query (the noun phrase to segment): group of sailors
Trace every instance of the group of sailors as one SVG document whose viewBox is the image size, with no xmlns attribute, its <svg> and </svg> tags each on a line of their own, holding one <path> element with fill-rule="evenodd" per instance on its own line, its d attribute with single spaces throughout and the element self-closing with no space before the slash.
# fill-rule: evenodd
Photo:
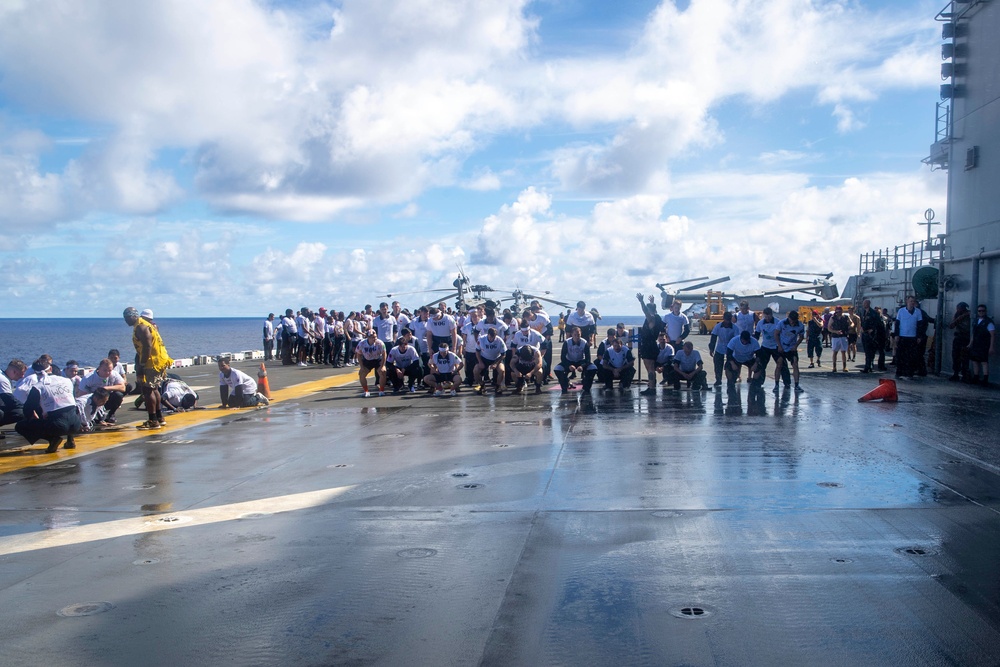
<svg viewBox="0 0 1000 667">
<path fill-rule="evenodd" d="M 89 372 L 72 359 L 59 368 L 49 354 L 43 354 L 29 365 L 19 359 L 12 359 L 0 374 L 0 426 L 14 424 L 16 432 L 32 444 L 44 439 L 48 444 L 47 453 L 54 453 L 62 444 L 66 450 L 76 448 L 75 436 L 81 433 L 118 428 L 116 414 L 128 394 L 139 394 L 134 405 L 138 410 L 144 403 L 149 418 L 136 427 L 143 430 L 155 430 L 164 426 L 164 412 L 181 412 L 196 407 L 198 394 L 180 378 L 167 372 L 173 363 L 160 337 L 151 311 L 128 307 L 122 312 L 125 323 L 133 329 L 133 342 L 136 352 L 136 385 L 127 383 L 127 370 L 117 349 L 113 349 Z"/>
<path fill-rule="evenodd" d="M 675 302 L 664 316 L 660 317 L 651 296 L 648 303 L 638 294 L 645 317 L 636 342 L 623 324 L 609 330 L 598 343 L 595 318 L 582 300 L 563 320 L 567 335 L 562 342 L 558 358 L 554 360 L 553 322 L 537 300 L 518 316 L 506 309 L 499 317 L 495 309 L 485 306 L 474 307 L 456 317 L 444 305 L 419 309 L 411 319 L 394 304 L 381 303 L 370 319 L 364 318 L 364 335 L 353 349 L 362 395 L 428 392 L 437 395 L 455 395 L 467 386 L 479 394 L 518 394 L 531 389 L 540 394 L 544 385 L 557 380 L 564 394 L 577 386 L 589 395 L 596 381 L 606 391 L 629 392 L 637 372 L 634 342 L 645 370 L 648 385 L 642 395 L 656 395 L 658 386 L 666 386 L 666 391 L 680 390 L 682 384 L 695 391 L 710 391 L 703 360 L 688 337 L 692 329 L 687 316 L 680 312 L 681 302 Z M 713 329 L 709 347 L 715 371 L 715 388 L 721 387 L 723 375 L 732 391 L 745 366 L 753 387 L 762 387 L 770 360 L 774 360 L 775 391 L 781 381 L 799 391 L 798 347 L 805 338 L 805 326 L 798 322 L 798 312 L 790 312 L 787 318 L 778 321 L 768 307 L 759 319 L 743 305 L 739 312 L 726 314 L 724 321 Z"/>
<path fill-rule="evenodd" d="M 51 355 L 43 354 L 29 365 L 19 359 L 12 359 L 0 374 L 0 426 L 10 425 L 31 444 L 41 440 L 49 441 L 48 453 L 55 452 L 64 441 L 66 450 L 75 448 L 75 435 L 113 428 L 117 425 L 117 413 L 127 396 L 136 392 L 136 385 L 127 382 L 127 374 L 117 349 L 111 349 L 96 367 L 88 371 L 79 367 L 75 360 L 70 360 L 61 368 L 54 363 Z M 182 379 L 167 376 L 159 386 L 162 410 L 180 412 L 195 407 L 198 396 Z M 142 406 L 142 395 L 135 402 L 136 407 Z"/>
<path fill-rule="evenodd" d="M 565 321 L 571 335 L 564 341 L 558 365 L 553 366 L 553 322 L 536 299 L 519 316 L 507 308 L 500 313 L 490 306 L 478 306 L 456 316 L 449 311 L 445 303 L 418 309 L 412 318 L 383 302 L 365 329 L 363 338 L 355 345 L 354 358 L 365 397 L 372 395 L 367 376 L 372 375 L 382 396 L 390 386 L 393 393 L 425 391 L 439 395 L 455 395 L 465 385 L 484 395 L 489 387 L 499 395 L 508 391 L 517 395 L 533 385 L 536 394 L 556 376 L 565 392 L 570 390 L 569 381 L 579 376 L 588 392 L 595 377 L 624 378 L 626 388 L 631 379 L 627 369 L 635 363 L 612 346 L 610 356 L 603 345 L 598 352 L 599 360 L 608 357 L 610 364 L 599 366 L 592 358 L 591 348 L 596 331 L 594 315 L 586 310 L 586 304 L 581 301 Z"/>
<path fill-rule="evenodd" d="M 31 444 L 44 440 L 48 442 L 47 453 L 54 453 L 62 444 L 66 450 L 76 448 L 75 436 L 81 433 L 119 428 L 116 414 L 128 394 L 137 393 L 135 408 L 145 405 L 148 418 L 135 428 L 143 430 L 158 430 L 165 424 L 164 413 L 183 411 L 195 407 L 198 397 L 196 392 L 178 377 L 167 373 L 173 363 L 165 347 L 150 309 L 138 310 L 130 305 L 122 313 L 125 324 L 132 328 L 132 339 L 135 350 L 135 386 L 127 383 L 127 370 L 117 349 L 113 349 L 89 372 L 71 359 L 60 369 L 49 355 L 43 354 L 29 365 L 19 359 L 12 359 L 0 374 L 0 426 L 14 424 L 15 430 Z"/>
</svg>

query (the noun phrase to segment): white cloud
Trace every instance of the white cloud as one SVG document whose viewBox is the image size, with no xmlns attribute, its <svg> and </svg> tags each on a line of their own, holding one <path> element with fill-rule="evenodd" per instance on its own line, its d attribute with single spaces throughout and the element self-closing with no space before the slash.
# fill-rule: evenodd
<svg viewBox="0 0 1000 667">
<path fill-rule="evenodd" d="M 769 104 L 791 91 L 815 89 L 818 104 L 832 105 L 839 133 L 853 132 L 865 126 L 847 101 L 870 101 L 886 90 L 919 88 L 933 83 L 935 72 L 927 47 L 935 38 L 930 29 L 908 16 L 874 16 L 858 6 L 813 0 L 693 0 L 684 11 L 665 1 L 652 13 L 632 52 L 619 59 L 595 62 L 582 59 L 549 64 L 546 82 L 558 90 L 551 95 L 563 116 L 577 125 L 612 122 L 620 125 L 612 140 L 558 149 L 553 157 L 553 172 L 564 189 L 602 195 L 654 192 L 668 182 L 670 161 L 694 147 L 712 145 L 723 140 L 711 112 L 723 101 L 745 98 L 756 104 Z"/>
<path fill-rule="evenodd" d="M 32 309 L 10 314 L 26 316 L 38 308 L 59 309 L 70 301 L 80 314 L 107 313 L 108 302 L 156 303 L 160 312 L 187 313 L 193 304 L 216 303 L 223 313 L 238 314 L 306 305 L 351 310 L 391 292 L 409 307 L 432 301 L 437 293 L 401 294 L 449 287 L 460 264 L 474 281 L 501 289 L 548 290 L 555 299 L 571 302 L 581 297 L 608 314 L 634 312 L 634 292 L 650 293 L 656 282 L 706 275 L 731 275 L 730 290 L 762 287 L 756 273 L 786 270 L 833 271 L 841 285 L 856 268 L 859 253 L 920 238 L 923 232 L 916 224 L 927 206 L 944 211 L 944 181 L 939 172 L 916 171 L 902 174 L 878 173 L 849 178 L 832 185 L 816 186 L 798 174 L 772 176 L 733 173 L 696 175 L 679 182 L 677 188 L 692 196 L 677 204 L 659 196 L 641 195 L 599 202 L 580 214 L 566 214 L 567 204 L 541 188 L 529 187 L 469 231 L 461 231 L 423 243 L 409 235 L 336 249 L 317 241 L 296 243 L 287 251 L 273 246 L 248 258 L 237 252 L 246 237 L 264 234 L 251 225 L 234 225 L 213 233 L 197 222 L 183 223 L 144 218 L 121 224 L 84 223 L 32 243 L 46 253 L 63 253 L 67 247 L 80 249 L 73 261 L 55 268 L 21 252 L 8 254 L 0 264 L 4 297 Z M 98 259 L 90 261 L 87 243 L 95 236 L 130 239 L 128 244 L 101 243 Z M 115 267 L 115 280 L 107 281 L 107 266 Z"/>
<path fill-rule="evenodd" d="M 464 185 L 465 188 L 476 191 L 490 191 L 500 189 L 502 184 L 499 176 L 488 167 L 477 171 L 471 177 Z"/>
<path fill-rule="evenodd" d="M 403 208 L 393 215 L 394 218 L 403 219 L 414 218 L 419 214 L 420 210 L 419 206 L 414 202 L 410 202 L 403 207 Z"/>
<path fill-rule="evenodd" d="M 60 218 L 68 213 L 63 181 L 60 175 L 40 172 L 38 159 L 33 157 L 0 153 L 0 221 L 7 227 L 8 233 L 16 228 L 18 232 L 24 232 L 34 225 Z"/>
<path fill-rule="evenodd" d="M 770 166 L 794 163 L 800 163 L 814 160 L 816 156 L 810 153 L 799 151 L 795 151 L 784 149 L 780 149 L 772 151 L 767 151 L 760 154 L 757 159 L 763 165 Z"/>
<path fill-rule="evenodd" d="M 178 148 L 190 152 L 197 187 L 208 201 L 223 211 L 294 220 L 337 220 L 350 208 L 406 202 L 429 188 L 459 183 L 462 162 L 491 142 L 497 133 L 537 128 L 552 121 L 585 130 L 600 127 L 607 138 L 551 148 L 551 172 L 563 190 L 604 197 L 663 193 L 670 185 L 671 161 L 693 148 L 723 141 L 712 112 L 722 101 L 743 98 L 765 105 L 794 90 L 815 90 L 817 103 L 830 106 L 839 132 L 857 131 L 864 122 L 852 104 L 874 100 L 885 90 L 928 86 L 937 74 L 926 45 L 936 38 L 919 11 L 879 15 L 839 0 L 694 0 L 682 11 L 666 0 L 653 11 L 628 52 L 547 60 L 534 54 L 538 22 L 528 14 L 528 1 L 423 0 L 350 2 L 326 13 L 324 33 L 316 31 L 322 5 L 291 9 L 244 0 L 197 3 L 146 2 L 124 5 L 107 0 L 82 3 L 38 2 L 5 4 L 0 29 L 0 91 L 24 111 L 63 115 L 109 129 L 103 141 L 92 142 L 85 158 L 61 171 L 39 171 L 36 152 L 4 172 L 26 189 L 11 209 L 43 222 L 97 209 L 147 214 L 162 210 L 181 197 L 176 177 L 156 165 L 161 150 Z M 499 179 L 488 169 L 465 184 L 474 190 L 496 189 Z"/>
<path fill-rule="evenodd" d="M 875 13 L 861 3 L 843 0 L 665 0 L 651 12 L 627 50 L 573 48 L 573 56 L 551 58 L 539 46 L 540 33 L 528 0 L 375 0 L 313 5 L 231 0 L 205 3 L 36 0 L 0 3 L 0 95 L 13 112 L 0 118 L 0 231 L 13 247 L 42 248 L 64 235 L 109 251 L 122 280 L 138 293 L 152 284 L 166 303 L 225 298 L 234 308 L 246 291 L 245 312 L 268 302 L 368 301 L 376 291 L 449 286 L 456 263 L 466 263 L 474 280 L 612 299 L 671 277 L 710 272 L 756 273 L 743 267 L 783 264 L 790 255 L 805 268 L 818 263 L 850 269 L 859 252 L 878 239 L 910 239 L 909 209 L 943 208 L 941 176 L 866 174 L 833 186 L 815 186 L 823 155 L 759 145 L 724 144 L 761 115 L 786 113 L 779 101 L 793 93 L 820 109 L 822 136 L 863 132 L 887 93 L 935 88 L 937 30 L 928 4 Z M 435 188 L 462 187 L 462 213 L 442 222 L 459 232 L 424 243 L 418 234 L 386 239 L 385 223 L 372 225 L 368 239 L 352 229 L 349 249 L 307 231 L 308 244 L 276 234 L 250 252 L 241 248 L 243 234 L 266 235 L 253 217 L 295 222 L 348 222 L 440 212 Z M 83 307 L 121 297 L 99 281 L 100 270 L 75 266 L 42 289 L 34 265 L 15 263 L 23 275 L 17 294 L 51 304 L 62 289 Z M 207 204 L 223 214 L 247 214 L 234 229 L 213 220 L 167 221 L 163 214 L 179 203 Z M 476 210 L 473 193 L 495 193 L 504 187 L 521 190 L 515 201 Z M 697 154 L 716 145 L 735 156 L 711 173 Z M 100 227 L 102 212 L 138 216 L 114 231 Z M 141 250 L 126 252 L 107 239 L 127 238 Z M 67 119 L 66 128 L 52 129 L 50 118 Z M 856 219 L 866 234 L 848 234 Z M 746 122 L 729 122 L 743 108 Z M 491 146 L 506 154 L 494 162 Z M 579 202 L 598 199 L 589 211 Z"/>
</svg>

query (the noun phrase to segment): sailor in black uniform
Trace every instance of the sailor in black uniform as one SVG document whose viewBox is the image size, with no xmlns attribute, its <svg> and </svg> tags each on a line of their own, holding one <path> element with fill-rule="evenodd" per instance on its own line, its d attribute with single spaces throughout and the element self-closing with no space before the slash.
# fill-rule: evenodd
<svg viewBox="0 0 1000 667">
<path fill-rule="evenodd" d="M 573 325 L 570 330 L 570 337 L 566 339 L 562 347 L 560 363 L 554 368 L 554 372 L 558 379 L 564 394 L 569 391 L 569 375 L 573 372 L 581 372 L 583 379 L 583 390 L 585 394 L 590 392 L 594 377 L 598 370 L 596 365 L 591 362 L 590 344 L 582 335 L 581 328 Z"/>
</svg>

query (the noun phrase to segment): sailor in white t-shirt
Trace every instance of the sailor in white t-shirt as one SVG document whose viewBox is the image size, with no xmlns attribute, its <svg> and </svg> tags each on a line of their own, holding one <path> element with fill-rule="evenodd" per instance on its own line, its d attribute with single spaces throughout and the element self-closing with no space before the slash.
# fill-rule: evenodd
<svg viewBox="0 0 1000 667">
<path fill-rule="evenodd" d="M 82 397 L 92 393 L 99 388 L 105 388 L 109 393 L 109 398 L 104 406 L 107 414 L 105 421 L 112 423 L 116 422 L 116 411 L 122 404 L 126 390 L 125 379 L 113 370 L 113 364 L 108 358 L 102 360 L 94 371 L 82 378 L 76 387 L 76 397 Z"/>
<path fill-rule="evenodd" d="M 372 320 L 372 327 L 376 330 L 378 339 L 385 343 L 387 347 L 394 344 L 398 331 L 398 323 L 396 319 L 389 311 L 389 304 L 383 301 L 379 306 L 378 314 Z"/>
<path fill-rule="evenodd" d="M 13 388 L 12 394 L 15 400 L 27 408 L 28 398 L 33 388 L 40 383 L 44 376 L 50 370 L 50 362 L 44 362 L 45 373 L 37 373 L 34 369 L 36 361 L 17 383 Z M 74 388 L 74 394 L 76 388 L 70 380 L 70 386 Z M 29 411 L 25 411 L 26 416 L 30 416 Z"/>
<path fill-rule="evenodd" d="M 437 309 L 432 309 L 431 317 L 426 324 L 427 333 L 426 339 L 429 352 L 436 352 L 442 343 L 448 343 L 450 350 L 458 347 L 457 332 L 457 326 L 453 317 L 447 313 L 445 303 L 441 302 Z"/>
<path fill-rule="evenodd" d="M 106 425 L 106 413 L 104 407 L 110 395 L 108 391 L 99 387 L 96 391 L 76 398 L 76 405 L 81 425 L 81 432 L 86 433 L 102 428 Z"/>
<path fill-rule="evenodd" d="M 542 308 L 541 304 L 537 301 L 533 301 L 529 309 L 530 311 L 526 319 L 527 319 L 531 328 L 536 331 L 544 337 L 548 329 L 550 332 L 550 319 L 548 315 Z"/>
<path fill-rule="evenodd" d="M 474 371 L 474 382 L 477 387 L 477 392 L 481 395 L 485 393 L 483 378 L 484 372 L 488 379 L 491 370 L 493 373 L 493 383 L 496 395 L 501 395 L 504 389 L 505 381 L 505 368 L 504 363 L 507 351 L 507 347 L 503 339 L 499 334 L 497 328 L 491 326 L 486 330 L 486 334 L 479 337 L 477 344 L 476 365 Z"/>
<path fill-rule="evenodd" d="M 576 305 L 576 310 L 570 313 L 566 318 L 565 325 L 568 332 L 572 326 L 580 327 L 582 337 L 590 342 L 591 346 L 595 345 L 596 327 L 596 323 L 593 315 L 586 311 L 586 303 L 583 301 L 578 301 Z"/>
<path fill-rule="evenodd" d="M 195 408 L 198 399 L 198 395 L 185 381 L 168 377 L 161 386 L 160 390 L 161 398 L 161 403 L 166 407 L 174 412 L 181 412 Z"/>
<path fill-rule="evenodd" d="M 486 335 L 488 329 L 492 327 L 496 329 L 498 334 L 502 339 L 506 326 L 503 321 L 497 317 L 495 309 L 489 307 L 483 308 L 483 315 L 477 326 L 480 336 Z"/>
<path fill-rule="evenodd" d="M 464 384 L 471 387 L 473 384 L 474 371 L 478 363 L 477 351 L 478 345 L 478 339 L 481 334 L 479 328 L 480 318 L 478 310 L 474 308 L 469 312 L 467 320 L 461 327 L 460 347 L 464 362 L 464 367 L 465 375 Z"/>
<path fill-rule="evenodd" d="M 408 327 L 411 319 L 407 314 L 402 311 L 401 304 L 397 301 L 392 301 L 391 314 L 396 319 L 398 331 Z"/>
<path fill-rule="evenodd" d="M 408 328 L 412 331 L 414 339 L 413 346 L 417 348 L 418 355 L 420 354 L 425 367 L 425 372 L 427 372 L 426 361 L 429 355 L 426 338 L 427 330 L 427 322 L 429 319 L 429 309 L 425 306 L 415 312 L 414 317 L 410 320 Z"/>
<path fill-rule="evenodd" d="M 308 311 L 307 307 L 302 307 L 294 319 L 296 328 L 297 344 L 297 356 L 298 366 L 303 367 L 307 366 L 306 359 L 310 343 L 309 330 L 309 319 L 307 315 Z"/>
<path fill-rule="evenodd" d="M 31 444 L 41 440 L 48 440 L 47 453 L 54 453 L 66 437 L 65 449 L 75 449 L 74 435 L 80 431 L 81 426 L 74 395 L 74 387 L 72 381 L 65 377 L 49 374 L 50 362 L 40 359 L 32 364 L 31 371 L 17 387 L 28 387 L 24 408 L 26 418 L 15 424 L 15 430 Z M 29 378 L 33 379 L 26 383 Z"/>
<path fill-rule="evenodd" d="M 20 359 L 12 359 L 6 369 L 0 373 L 0 426 L 13 424 L 23 419 L 23 405 L 17 400 L 13 396 L 14 386 L 24 377 L 27 366 Z"/>
<path fill-rule="evenodd" d="M 430 356 L 429 363 L 431 372 L 423 378 L 424 383 L 428 386 L 431 393 L 439 396 L 444 395 L 446 388 L 450 390 L 450 396 L 456 396 L 461 382 L 461 371 L 465 364 L 457 355 L 450 351 L 450 346 L 445 342 L 440 342 L 436 352 Z"/>
<path fill-rule="evenodd" d="M 377 337 L 376 329 L 372 328 L 368 330 L 366 338 L 358 344 L 356 351 L 359 369 L 358 374 L 364 397 L 368 398 L 370 394 L 367 377 L 370 372 L 374 371 L 378 379 L 379 387 L 379 396 L 384 396 L 387 377 L 386 366 L 387 353 L 385 343 Z"/>
<path fill-rule="evenodd" d="M 275 332 L 274 313 L 270 313 L 264 321 L 262 329 L 262 339 L 265 355 L 265 361 L 272 360 L 275 340 Z"/>
<path fill-rule="evenodd" d="M 516 349 L 526 345 L 534 348 L 540 352 L 542 348 L 543 338 L 536 330 L 530 328 L 529 322 L 525 319 L 521 321 L 519 329 L 512 335 L 510 346 Z"/>
<path fill-rule="evenodd" d="M 223 357 L 218 360 L 219 376 L 220 399 L 222 408 L 240 408 L 253 407 L 260 404 L 267 405 L 269 401 L 258 393 L 256 380 L 239 370 L 231 367 L 229 358 Z"/>
<path fill-rule="evenodd" d="M 703 368 L 703 362 L 699 351 L 693 349 L 693 343 L 686 341 L 680 350 L 675 352 L 673 361 L 674 373 L 674 380 L 673 389 L 680 390 L 680 381 L 687 380 L 690 390 L 708 390 L 706 374 Z"/>
<path fill-rule="evenodd" d="M 690 322 L 687 316 L 681 312 L 681 301 L 674 300 L 670 308 L 670 312 L 666 313 L 662 318 L 666 326 L 666 332 L 668 337 L 668 341 L 675 350 L 681 349 L 683 345 L 683 340 L 690 334 Z"/>
<path fill-rule="evenodd" d="M 735 314 L 733 322 L 737 330 L 737 336 L 744 331 L 750 332 L 751 336 L 754 332 L 756 323 L 756 314 L 749 310 L 749 306 L 748 301 L 744 300 L 739 303 L 739 310 Z"/>
<path fill-rule="evenodd" d="M 393 387 L 393 394 L 398 394 L 406 380 L 408 391 L 413 394 L 416 390 L 414 385 L 421 380 L 423 375 L 421 371 L 420 357 L 416 350 L 410 343 L 410 336 L 406 335 L 400 338 L 396 346 L 389 350 L 387 359 L 386 372 L 388 378 Z"/>
<path fill-rule="evenodd" d="M 548 383 L 551 374 L 553 350 L 552 345 L 553 326 L 550 318 L 538 300 L 531 301 L 530 312 L 527 318 L 530 326 L 532 329 L 542 335 L 543 341 L 540 348 L 543 358 L 543 383 Z"/>
</svg>

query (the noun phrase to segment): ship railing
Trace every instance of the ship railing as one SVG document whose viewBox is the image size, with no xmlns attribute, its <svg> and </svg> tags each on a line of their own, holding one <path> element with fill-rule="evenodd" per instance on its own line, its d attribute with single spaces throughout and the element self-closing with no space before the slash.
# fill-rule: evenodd
<svg viewBox="0 0 1000 667">
<path fill-rule="evenodd" d="M 892 247 L 888 247 L 860 255 L 859 268 L 859 274 L 887 271 L 892 271 L 918 267 L 930 264 L 932 260 L 937 258 L 937 248 L 923 240 Z"/>
<path fill-rule="evenodd" d="M 935 20 L 941 22 L 956 22 L 965 18 L 975 9 L 989 0 L 950 0 L 944 7 L 935 17 Z"/>
</svg>

